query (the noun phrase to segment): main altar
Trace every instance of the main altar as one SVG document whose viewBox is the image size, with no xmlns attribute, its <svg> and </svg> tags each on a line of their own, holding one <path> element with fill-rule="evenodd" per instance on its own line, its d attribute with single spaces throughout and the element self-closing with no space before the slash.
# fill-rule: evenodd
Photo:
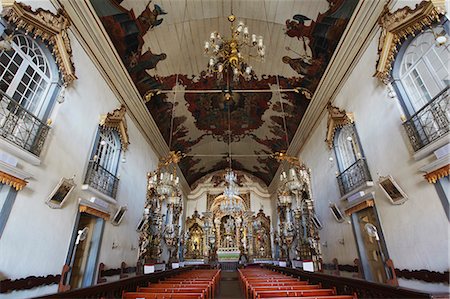
<svg viewBox="0 0 450 299">
<path fill-rule="evenodd" d="M 234 211 L 227 211 L 220 208 L 226 198 L 221 194 L 208 194 L 207 199 L 207 211 L 200 215 L 197 211 L 190 217 L 186 219 L 185 250 L 184 255 L 187 260 L 202 258 L 207 262 L 238 262 L 244 256 L 245 260 L 250 262 L 254 259 L 272 259 L 270 228 L 270 217 L 265 215 L 262 208 L 256 214 L 250 210 L 250 193 L 245 193 L 235 198 L 237 204 L 242 206 L 242 209 Z"/>
</svg>

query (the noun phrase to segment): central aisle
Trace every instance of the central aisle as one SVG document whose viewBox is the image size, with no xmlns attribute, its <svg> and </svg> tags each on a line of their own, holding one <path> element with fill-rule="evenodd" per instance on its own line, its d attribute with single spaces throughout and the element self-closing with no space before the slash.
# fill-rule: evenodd
<svg viewBox="0 0 450 299">
<path fill-rule="evenodd" d="M 239 282 L 238 273 L 237 271 L 222 271 L 221 274 L 221 278 L 220 283 L 219 292 L 216 298 L 219 299 L 234 299 L 245 298 L 244 294 L 243 294 L 241 286 Z"/>
</svg>

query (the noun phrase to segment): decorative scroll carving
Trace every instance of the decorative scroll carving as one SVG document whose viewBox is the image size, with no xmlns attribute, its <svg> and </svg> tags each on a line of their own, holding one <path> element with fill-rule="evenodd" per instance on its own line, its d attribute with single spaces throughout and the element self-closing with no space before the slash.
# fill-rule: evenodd
<svg viewBox="0 0 450 299">
<path fill-rule="evenodd" d="M 369 199 L 355 205 L 345 210 L 345 214 L 348 216 L 352 215 L 352 214 L 367 208 L 375 206 L 374 205 L 374 201 L 373 199 Z"/>
<path fill-rule="evenodd" d="M 434 22 L 439 21 L 440 16 L 445 14 L 445 0 L 433 0 L 429 1 L 423 1 L 412 9 L 407 6 L 392 13 L 388 10 L 387 5 L 379 21 L 382 30 L 378 48 L 379 58 L 377 64 L 376 72 L 374 76 L 386 83 L 389 81 L 390 73 L 392 65 L 398 50 L 398 46 L 410 35 L 414 35 L 418 32 L 429 26 Z"/>
<path fill-rule="evenodd" d="M 13 280 L 7 279 L 0 281 L 0 293 L 6 293 L 12 291 L 30 289 L 41 286 L 45 285 L 56 284 L 60 281 L 61 275 L 48 275 L 46 276 L 31 276 L 24 278 Z"/>
<path fill-rule="evenodd" d="M 430 183 L 435 183 L 440 179 L 442 178 L 450 175 L 450 164 L 448 164 L 444 166 L 431 172 L 424 175 L 425 179 Z"/>
<path fill-rule="evenodd" d="M 449 282 L 450 277 L 449 275 L 449 271 L 443 272 L 432 271 L 421 269 L 423 270 L 413 270 L 403 269 L 401 270 L 396 268 L 395 271 L 396 275 L 400 278 L 411 279 L 421 280 L 426 282 L 437 283 L 444 283 L 448 284 Z"/>
<path fill-rule="evenodd" d="M 108 220 L 110 216 L 108 213 L 104 212 L 88 206 L 82 205 L 80 205 L 79 208 L 79 212 L 84 212 L 93 215 L 97 217 L 103 218 L 104 220 Z"/>
<path fill-rule="evenodd" d="M 72 51 L 70 41 L 67 32 L 67 30 L 70 25 L 70 21 L 65 12 L 61 8 L 56 15 L 47 10 L 39 9 L 33 11 L 30 6 L 13 1 L 4 1 L 3 6 L 3 17 L 10 23 L 14 24 L 17 28 L 25 30 L 26 33 L 30 33 L 40 37 L 42 40 L 47 41 L 52 47 L 54 57 L 57 64 L 63 77 L 64 83 L 67 86 L 76 79 L 74 66 L 72 60 Z"/>
<path fill-rule="evenodd" d="M 111 112 L 101 116 L 100 122 L 100 126 L 116 130 L 119 134 L 123 151 L 126 151 L 129 144 L 129 141 L 126 120 L 125 115 L 126 111 L 126 107 L 122 104 L 121 107 Z"/>
<path fill-rule="evenodd" d="M 0 171 L 0 182 L 4 184 L 8 185 L 14 188 L 18 191 L 22 190 L 26 185 L 27 183 L 28 182 L 24 180 L 11 175 L 2 171 Z"/>
<path fill-rule="evenodd" d="M 353 117 L 353 113 L 346 113 L 346 111 L 333 106 L 332 106 L 330 102 L 327 106 L 328 114 L 326 141 L 330 150 L 333 146 L 333 142 L 334 136 L 336 129 L 352 123 L 354 121 Z"/>
</svg>

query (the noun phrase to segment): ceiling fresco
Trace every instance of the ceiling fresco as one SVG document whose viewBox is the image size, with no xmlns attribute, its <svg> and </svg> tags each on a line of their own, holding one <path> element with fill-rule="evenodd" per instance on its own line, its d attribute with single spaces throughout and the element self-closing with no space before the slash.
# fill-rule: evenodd
<svg viewBox="0 0 450 299">
<path fill-rule="evenodd" d="M 268 154 L 286 150 L 295 133 L 342 34 L 359 0 L 307 0 L 303 1 L 277 0 L 260 0 L 261 5 L 255 6 L 255 1 L 234 1 L 238 20 L 241 13 L 250 30 L 263 35 L 266 41 L 267 54 L 265 63 L 251 63 L 254 70 L 251 80 L 246 81 L 242 78 L 238 83 L 221 80 L 206 73 L 208 57 L 202 56 L 203 43 L 209 36 L 209 32 L 216 30 L 226 33 L 230 1 L 202 1 L 201 7 L 193 7 L 201 1 L 163 0 L 159 1 L 105 0 L 90 0 L 94 7 L 138 90 L 144 99 L 151 91 L 153 96 L 147 99 L 146 105 L 170 149 L 181 151 L 187 155 L 180 163 L 181 170 L 191 186 L 205 175 L 228 167 L 230 162 L 227 156 L 231 151 L 233 169 L 249 172 L 269 185 L 280 164 Z M 225 90 L 231 90 L 232 99 L 226 100 Z M 258 92 L 240 92 L 240 90 L 258 90 Z M 300 92 L 293 92 L 293 88 L 300 88 Z M 216 7 L 213 12 L 208 11 L 212 7 Z M 203 92 L 212 89 L 216 92 Z M 157 90 L 165 91 L 158 94 Z"/>
</svg>

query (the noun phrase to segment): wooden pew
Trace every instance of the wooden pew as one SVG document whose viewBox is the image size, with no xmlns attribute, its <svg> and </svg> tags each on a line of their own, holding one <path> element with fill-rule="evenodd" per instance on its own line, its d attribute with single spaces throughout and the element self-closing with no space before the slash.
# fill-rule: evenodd
<svg viewBox="0 0 450 299">
<path fill-rule="evenodd" d="M 156 293 L 134 292 L 127 292 L 122 295 L 122 299 L 204 299 L 203 294 L 199 293 Z"/>
<path fill-rule="evenodd" d="M 209 293 L 209 289 L 207 287 L 203 286 L 194 286 L 188 285 L 190 286 L 182 285 L 161 285 L 157 284 L 150 287 L 138 287 L 137 292 L 154 293 L 202 293 L 205 299 L 207 299 L 212 298 Z"/>
<path fill-rule="evenodd" d="M 282 291 L 293 291 L 308 290 L 312 290 L 321 289 L 321 285 L 298 285 L 278 286 L 253 286 L 252 284 L 251 289 L 251 294 L 253 294 L 253 298 L 255 299 L 258 292 L 269 291 L 273 291 L 277 290 Z"/>
<path fill-rule="evenodd" d="M 257 299 L 263 298 L 286 297 L 308 297 L 325 296 L 329 296 L 336 295 L 336 291 L 333 289 L 315 289 L 313 290 L 293 290 L 295 291 L 287 290 L 278 290 L 260 291 L 256 291 L 254 294 Z"/>
<path fill-rule="evenodd" d="M 354 296 L 348 295 L 334 295 L 330 296 L 323 296 L 305 297 L 271 297 L 271 299 L 357 299 L 357 297 L 355 294 Z"/>
</svg>

